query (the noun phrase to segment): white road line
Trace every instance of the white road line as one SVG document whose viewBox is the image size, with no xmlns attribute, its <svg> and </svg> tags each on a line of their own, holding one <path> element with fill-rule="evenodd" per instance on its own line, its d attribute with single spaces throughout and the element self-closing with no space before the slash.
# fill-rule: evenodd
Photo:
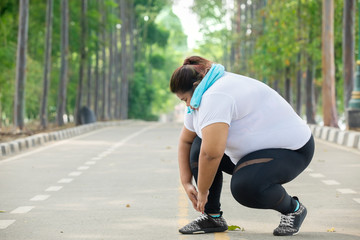
<svg viewBox="0 0 360 240">
<path fill-rule="evenodd" d="M 96 160 L 101 160 L 101 157 L 94 157 L 90 160 L 93 160 L 98 161 Z"/>
<path fill-rule="evenodd" d="M 85 163 L 85 164 L 89 165 L 93 165 L 97 162 L 93 161 L 88 161 L 86 162 Z"/>
<path fill-rule="evenodd" d="M 360 198 L 354 198 L 353 200 L 360 204 Z"/>
<path fill-rule="evenodd" d="M 312 177 L 317 178 L 321 178 L 325 177 L 323 174 L 319 173 L 310 173 L 309 175 Z"/>
<path fill-rule="evenodd" d="M 313 169 L 309 168 L 308 168 L 303 171 L 305 172 L 313 172 Z"/>
<path fill-rule="evenodd" d="M 49 195 L 38 195 L 34 196 L 31 200 L 30 198 L 30 201 L 42 201 L 47 199 L 51 196 Z"/>
<path fill-rule="evenodd" d="M 9 226 L 15 222 L 15 220 L 0 220 L 0 229 L 5 229 Z"/>
<path fill-rule="evenodd" d="M 85 170 L 89 169 L 89 166 L 81 166 L 76 169 L 80 170 Z"/>
<path fill-rule="evenodd" d="M 158 123 L 153 125 L 152 125 L 144 128 L 140 130 L 139 131 L 132 134 L 125 138 L 121 141 L 113 145 L 112 147 L 114 150 L 123 145 L 128 141 L 145 132 L 153 128 L 159 127 L 157 126 L 162 124 L 163 123 Z"/>
<path fill-rule="evenodd" d="M 74 171 L 76 172 L 72 172 L 67 175 L 69 176 L 79 176 L 83 173 L 82 172 Z"/>
<path fill-rule="evenodd" d="M 337 191 L 343 194 L 354 194 L 357 192 L 351 189 L 345 188 L 343 189 L 336 189 Z"/>
<path fill-rule="evenodd" d="M 33 209 L 35 207 L 33 206 L 21 206 L 23 207 L 19 207 L 14 210 L 11 212 L 9 213 L 14 214 L 22 214 L 27 213 Z"/>
<path fill-rule="evenodd" d="M 64 187 L 62 186 L 52 186 L 48 188 L 44 191 L 58 191 Z"/>
<path fill-rule="evenodd" d="M 327 185 L 340 185 L 340 183 L 334 180 L 323 180 L 321 181 Z"/>
<path fill-rule="evenodd" d="M 69 183 L 73 181 L 73 179 L 71 178 L 64 178 L 60 180 L 59 179 L 58 183 Z"/>
</svg>

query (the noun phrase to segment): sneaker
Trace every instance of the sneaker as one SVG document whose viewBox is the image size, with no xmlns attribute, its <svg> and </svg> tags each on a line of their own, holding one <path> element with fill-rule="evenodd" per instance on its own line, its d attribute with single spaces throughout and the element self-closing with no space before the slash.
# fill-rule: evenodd
<svg viewBox="0 0 360 240">
<path fill-rule="evenodd" d="M 307 210 L 304 205 L 299 202 L 300 205 L 299 208 L 296 212 L 287 214 L 286 215 L 282 214 L 279 226 L 273 231 L 273 235 L 278 236 L 287 236 L 296 235 L 299 231 L 300 227 L 306 216 L 307 212 Z M 298 200 L 295 196 L 294 199 Z"/>
<path fill-rule="evenodd" d="M 220 216 L 221 217 L 214 218 L 209 215 L 205 213 L 204 213 L 197 218 L 196 219 L 179 230 L 180 233 L 187 234 L 199 234 L 204 233 L 219 232 L 223 232 L 227 230 L 228 226 L 225 220 L 222 216 L 222 212 L 221 211 Z"/>
</svg>

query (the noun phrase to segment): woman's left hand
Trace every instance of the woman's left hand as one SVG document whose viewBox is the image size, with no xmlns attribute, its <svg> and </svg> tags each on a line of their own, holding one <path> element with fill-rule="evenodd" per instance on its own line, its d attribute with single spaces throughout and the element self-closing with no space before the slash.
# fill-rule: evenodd
<svg viewBox="0 0 360 240">
<path fill-rule="evenodd" d="M 205 193 L 198 192 L 197 197 L 197 208 L 196 210 L 203 213 L 205 209 L 205 204 L 207 203 L 207 199 L 209 194 L 209 191 L 208 191 Z"/>
</svg>

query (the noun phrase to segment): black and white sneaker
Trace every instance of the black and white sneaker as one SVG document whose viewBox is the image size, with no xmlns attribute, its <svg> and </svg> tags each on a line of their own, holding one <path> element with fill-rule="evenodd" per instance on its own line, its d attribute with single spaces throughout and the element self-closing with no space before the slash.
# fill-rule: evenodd
<svg viewBox="0 0 360 240">
<path fill-rule="evenodd" d="M 227 230 L 228 226 L 225 220 L 222 216 L 222 212 L 221 212 L 219 217 L 214 218 L 209 215 L 205 213 L 204 213 L 197 218 L 196 219 L 179 230 L 180 233 L 185 234 L 199 234 L 204 233 L 219 232 L 223 232 Z"/>
<path fill-rule="evenodd" d="M 287 236 L 296 235 L 299 231 L 302 224 L 306 216 L 307 212 L 307 210 L 304 205 L 299 202 L 300 205 L 298 210 L 296 212 L 287 214 L 286 215 L 282 214 L 279 226 L 273 231 L 273 235 L 278 236 Z M 298 200 L 295 196 L 294 199 Z"/>
</svg>

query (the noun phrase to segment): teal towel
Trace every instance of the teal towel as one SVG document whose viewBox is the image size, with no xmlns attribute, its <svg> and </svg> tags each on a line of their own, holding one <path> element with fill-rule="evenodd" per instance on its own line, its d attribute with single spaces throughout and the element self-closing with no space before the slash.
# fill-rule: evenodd
<svg viewBox="0 0 360 240">
<path fill-rule="evenodd" d="M 190 102 L 190 106 L 196 109 L 199 107 L 201 102 L 202 96 L 208 88 L 212 86 L 215 81 L 216 81 L 224 75 L 225 71 L 225 69 L 223 65 L 219 64 L 212 64 L 212 66 L 208 72 L 197 87 L 196 88 L 194 92 Z M 189 106 L 188 109 L 188 113 L 192 113 L 193 111 Z"/>
</svg>

